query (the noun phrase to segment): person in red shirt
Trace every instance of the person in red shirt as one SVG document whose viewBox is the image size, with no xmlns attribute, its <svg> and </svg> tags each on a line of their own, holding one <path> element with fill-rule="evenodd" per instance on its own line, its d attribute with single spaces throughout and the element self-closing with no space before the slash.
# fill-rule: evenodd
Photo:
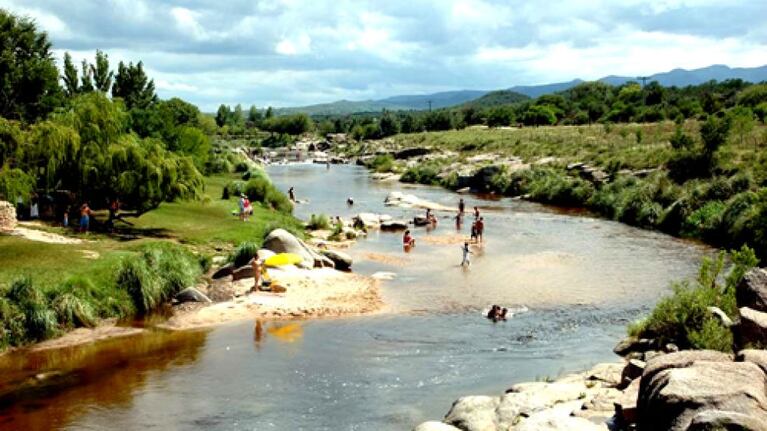
<svg viewBox="0 0 767 431">
<path fill-rule="evenodd" d="M 406 230 L 403 236 L 403 247 L 404 245 L 406 251 L 409 251 L 409 249 L 415 246 L 415 239 L 411 236 L 410 231 L 411 230 Z"/>
<path fill-rule="evenodd" d="M 476 224 L 476 228 L 477 238 L 478 242 L 482 242 L 483 238 L 483 234 L 484 226 L 483 217 L 481 217 L 477 220 Z"/>
</svg>

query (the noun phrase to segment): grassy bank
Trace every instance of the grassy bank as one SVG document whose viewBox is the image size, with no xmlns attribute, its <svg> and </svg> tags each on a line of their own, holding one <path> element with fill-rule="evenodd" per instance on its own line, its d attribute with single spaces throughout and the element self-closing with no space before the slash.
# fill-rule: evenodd
<svg viewBox="0 0 767 431">
<path fill-rule="evenodd" d="M 126 319 L 154 311 L 181 289 L 194 284 L 207 269 L 214 254 L 226 255 L 242 242 L 260 245 L 266 233 L 279 226 L 299 233 L 303 227 L 289 212 L 273 209 L 271 203 L 254 200 L 254 214 L 247 223 L 231 213 L 238 208 L 236 198 L 222 199 L 224 187 L 242 177 L 228 174 L 206 178 L 205 196 L 201 200 L 164 203 L 160 207 L 137 218 L 126 218 L 133 226 L 118 222 L 115 233 L 93 233 L 83 236 L 61 227 L 46 226 L 44 230 L 87 240 L 80 244 L 53 244 L 33 241 L 17 236 L 0 236 L 0 312 L 0 350 L 50 338 L 76 327 L 95 325 L 101 319 L 111 318 Z M 97 214 L 95 218 L 105 220 L 106 214 Z"/>
</svg>

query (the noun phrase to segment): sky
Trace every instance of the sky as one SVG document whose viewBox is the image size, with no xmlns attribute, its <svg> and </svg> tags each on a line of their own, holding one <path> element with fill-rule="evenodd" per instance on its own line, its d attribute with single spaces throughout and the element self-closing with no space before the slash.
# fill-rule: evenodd
<svg viewBox="0 0 767 431">
<path fill-rule="evenodd" d="M 162 98 L 180 97 L 212 112 L 220 103 L 265 106 L 298 106 L 342 100 L 365 100 L 405 94 L 419 94 L 462 89 L 492 90 L 515 86 L 600 78 L 607 75 L 641 76 L 681 68 L 692 69 L 721 63 L 734 67 L 752 67 L 767 64 L 767 0 L 736 1 L 716 0 L 575 0 L 569 1 L 417 0 L 0 0 L 0 8 L 34 19 L 51 38 L 59 65 L 66 50 L 76 59 L 93 58 L 96 48 L 106 52 L 115 69 L 118 61 L 142 61 Z"/>
</svg>

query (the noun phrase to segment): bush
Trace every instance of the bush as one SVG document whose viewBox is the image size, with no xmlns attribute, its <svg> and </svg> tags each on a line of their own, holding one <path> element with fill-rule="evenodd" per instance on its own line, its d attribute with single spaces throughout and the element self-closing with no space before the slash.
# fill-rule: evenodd
<svg viewBox="0 0 767 431">
<path fill-rule="evenodd" d="M 328 229 L 330 228 L 330 224 L 329 219 L 327 215 L 323 214 L 318 215 L 312 214 L 309 222 L 306 227 L 311 230 L 315 230 Z"/>
<path fill-rule="evenodd" d="M 255 173 L 243 187 L 242 192 L 245 193 L 252 202 L 260 202 L 278 211 L 285 213 L 292 213 L 293 205 L 285 194 L 278 190 L 271 182 L 266 175 L 260 171 L 251 171 Z"/>
<path fill-rule="evenodd" d="M 96 319 L 94 310 L 92 306 L 88 301 L 83 299 L 72 293 L 65 293 L 58 296 L 52 303 L 52 307 L 56 314 L 59 323 L 63 326 L 68 328 L 83 327 L 93 327 L 96 323 Z"/>
<path fill-rule="evenodd" d="M 722 270 L 724 266 L 725 253 L 720 253 L 716 260 L 704 258 L 697 279 L 693 282 L 674 283 L 672 294 L 662 299 L 647 318 L 630 326 L 628 331 L 630 335 L 656 339 L 660 344 L 673 343 L 683 349 L 713 349 L 728 352 L 732 351 L 732 335 L 730 329 L 725 327 L 707 308 L 711 306 L 717 306 L 730 316 L 734 316 L 737 311 L 735 296 L 735 288 L 749 268 L 756 266 L 758 262 L 753 250 L 744 246 L 738 251 L 731 251 L 732 266 L 724 284 L 720 284 Z"/>
<path fill-rule="evenodd" d="M 722 201 L 717 200 L 708 202 L 701 208 L 695 211 L 687 217 L 682 228 L 682 234 L 686 236 L 697 238 L 708 239 L 716 238 L 719 232 L 722 219 L 726 206 Z"/>
<path fill-rule="evenodd" d="M 401 182 L 434 185 L 440 185 L 440 180 L 439 176 L 440 172 L 439 167 L 429 164 L 422 164 L 407 169 L 403 174 L 401 178 Z"/>
<path fill-rule="evenodd" d="M 394 159 L 392 155 L 388 154 L 378 155 L 372 159 L 369 163 L 368 167 L 376 172 L 382 173 L 385 172 L 391 172 L 394 167 Z"/>
<path fill-rule="evenodd" d="M 54 313 L 50 308 L 44 297 L 39 290 L 34 287 L 31 278 L 25 277 L 13 282 L 6 296 L 8 300 L 12 301 L 16 305 L 23 316 L 23 322 L 25 338 L 31 341 L 40 341 L 52 337 L 56 332 L 56 318 Z"/>
<path fill-rule="evenodd" d="M 140 314 L 146 314 L 155 310 L 163 303 L 170 300 L 180 290 L 193 284 L 201 273 L 201 268 L 196 257 L 181 246 L 166 242 L 158 242 L 145 245 L 141 248 L 139 258 L 131 257 L 123 260 L 117 272 L 116 281 L 118 287 L 128 292 L 136 308 Z"/>
<path fill-rule="evenodd" d="M 231 261 L 236 268 L 247 265 L 253 257 L 255 257 L 261 245 L 253 242 L 246 241 L 241 243 L 240 243 L 231 256 L 229 260 Z"/>
</svg>

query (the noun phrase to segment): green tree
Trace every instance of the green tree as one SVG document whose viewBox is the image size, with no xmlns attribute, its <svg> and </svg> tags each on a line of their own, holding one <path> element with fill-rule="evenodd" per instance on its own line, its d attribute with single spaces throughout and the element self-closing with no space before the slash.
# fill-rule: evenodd
<svg viewBox="0 0 767 431">
<path fill-rule="evenodd" d="M 210 139 L 198 128 L 186 126 L 182 126 L 178 133 L 177 139 L 169 149 L 178 153 L 190 156 L 198 170 L 203 171 L 210 154 L 211 146 Z"/>
<path fill-rule="evenodd" d="M 701 127 L 700 132 L 701 137 L 704 147 L 704 153 L 711 159 L 719 148 L 726 143 L 727 138 L 731 126 L 729 118 L 721 118 L 714 115 L 709 115 L 707 119 Z"/>
<path fill-rule="evenodd" d="M 95 64 L 90 65 L 90 72 L 93 76 L 94 86 L 95 89 L 104 93 L 108 93 L 112 87 L 113 72 L 109 70 L 109 65 L 108 56 L 100 50 L 96 50 Z"/>
<path fill-rule="evenodd" d="M 60 104 L 62 92 L 59 83 L 59 76 L 51 50 L 51 46 L 46 33 L 38 30 L 34 22 L 27 18 L 20 18 L 0 9 L 0 117 L 19 119 L 30 122 L 45 116 Z"/>
<path fill-rule="evenodd" d="M 400 125 L 398 120 L 391 114 L 387 112 L 381 118 L 379 122 L 380 132 L 381 130 L 381 136 L 384 137 L 395 135 L 400 132 Z"/>
<path fill-rule="evenodd" d="M 77 68 L 74 65 L 70 54 L 67 51 L 64 56 L 64 68 L 62 78 L 65 86 L 64 88 L 67 95 L 69 98 L 76 96 L 80 91 L 80 85 Z"/>
<path fill-rule="evenodd" d="M 95 89 L 93 81 L 92 72 L 88 63 L 86 60 L 82 60 L 81 65 L 81 76 L 80 93 L 86 93 L 94 91 Z"/>
<path fill-rule="evenodd" d="M 215 120 L 217 125 L 220 127 L 222 127 L 228 123 L 228 120 L 231 114 L 229 106 L 222 104 L 218 108 Z"/>
<path fill-rule="evenodd" d="M 540 126 L 541 125 L 551 125 L 556 123 L 557 119 L 553 108 L 547 105 L 535 105 L 529 107 L 524 113 L 522 117 L 522 122 L 526 125 Z"/>
<path fill-rule="evenodd" d="M 144 109 L 157 102 L 157 97 L 155 93 L 155 89 L 154 82 L 148 78 L 143 69 L 143 64 L 140 60 L 135 66 L 131 62 L 126 66 L 123 62 L 119 62 L 117 74 L 114 77 L 114 84 L 112 87 L 112 96 L 116 98 L 121 98 L 129 109 L 137 108 Z"/>
<path fill-rule="evenodd" d="M 234 109 L 232 116 L 230 118 L 230 122 L 232 126 L 241 126 L 244 124 L 245 118 L 241 104 L 237 104 Z"/>
<path fill-rule="evenodd" d="M 248 112 L 247 122 L 249 127 L 257 127 L 260 125 L 262 118 L 261 112 L 257 109 L 255 105 L 251 105 Z"/>
<path fill-rule="evenodd" d="M 266 110 L 264 118 L 267 119 L 269 119 L 273 117 L 274 116 L 273 109 L 270 105 Z"/>
<path fill-rule="evenodd" d="M 514 114 L 513 110 L 509 107 L 505 106 L 500 106 L 492 109 L 488 112 L 487 119 L 487 127 L 503 127 L 510 126 L 514 120 Z"/>
<path fill-rule="evenodd" d="M 743 145 L 745 136 L 751 132 L 755 126 L 756 123 L 754 113 L 747 107 L 739 106 L 732 109 L 728 114 L 730 123 L 734 132 L 738 135 L 741 147 Z"/>
</svg>

